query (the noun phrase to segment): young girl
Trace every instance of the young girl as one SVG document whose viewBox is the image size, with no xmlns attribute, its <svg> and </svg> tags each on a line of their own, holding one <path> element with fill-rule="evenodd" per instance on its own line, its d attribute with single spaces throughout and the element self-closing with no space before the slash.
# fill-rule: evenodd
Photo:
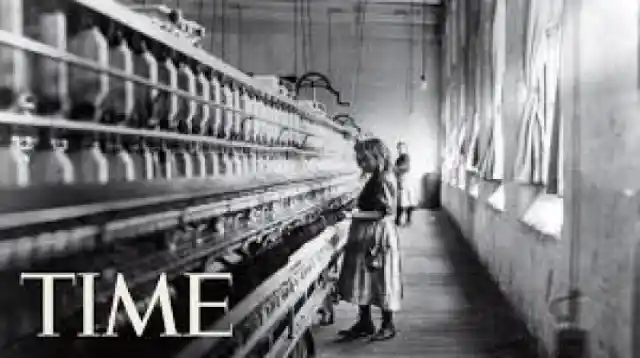
<svg viewBox="0 0 640 358">
<path fill-rule="evenodd" d="M 359 319 L 351 328 L 340 332 L 344 339 L 352 339 L 372 335 L 371 340 L 382 340 L 394 338 L 396 331 L 393 321 L 393 312 L 399 311 L 402 292 L 400 257 L 397 230 L 393 220 L 396 203 L 396 190 L 391 172 L 390 151 L 379 139 L 374 138 L 359 142 L 355 147 L 358 164 L 369 177 L 358 198 L 357 209 L 352 215 L 352 222 L 344 256 L 342 270 L 338 283 L 339 296 L 344 300 L 359 305 Z M 382 323 L 380 329 L 376 332 L 371 315 L 371 306 L 378 306 L 382 311 Z"/>
<path fill-rule="evenodd" d="M 412 213 L 415 205 L 413 198 L 413 193 L 410 186 L 407 182 L 407 175 L 410 169 L 410 160 L 407 152 L 407 148 L 405 142 L 398 142 L 397 147 L 399 155 L 396 161 L 395 168 L 394 170 L 397 180 L 398 193 L 396 225 L 401 227 L 402 223 L 402 217 L 406 212 L 406 224 L 411 224 Z"/>
</svg>

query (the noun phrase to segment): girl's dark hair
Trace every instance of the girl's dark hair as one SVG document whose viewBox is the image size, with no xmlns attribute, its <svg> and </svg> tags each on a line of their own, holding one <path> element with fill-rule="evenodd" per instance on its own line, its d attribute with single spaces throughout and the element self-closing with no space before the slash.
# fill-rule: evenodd
<svg viewBox="0 0 640 358">
<path fill-rule="evenodd" d="M 357 142 L 354 147 L 354 151 L 361 153 L 366 153 L 372 156 L 376 161 L 377 166 L 382 173 L 386 172 L 391 170 L 391 157 L 389 148 L 378 138 L 370 138 L 365 140 Z"/>
</svg>

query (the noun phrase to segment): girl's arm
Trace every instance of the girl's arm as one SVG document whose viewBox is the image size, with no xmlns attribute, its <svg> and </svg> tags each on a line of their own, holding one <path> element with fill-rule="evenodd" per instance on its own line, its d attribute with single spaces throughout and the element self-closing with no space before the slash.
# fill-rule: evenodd
<svg viewBox="0 0 640 358">
<path fill-rule="evenodd" d="M 379 220 L 387 216 L 392 215 L 396 204 L 396 194 L 395 181 L 391 176 L 386 176 L 383 178 L 379 179 L 379 184 L 375 193 L 375 209 L 368 211 L 355 210 L 348 214 L 347 216 L 357 219 Z"/>
<path fill-rule="evenodd" d="M 359 219 L 363 219 L 378 220 L 383 218 L 384 214 L 379 211 L 355 211 L 351 212 L 351 217 L 354 218 Z"/>
<path fill-rule="evenodd" d="M 393 215 L 397 202 L 396 197 L 397 193 L 396 182 L 392 176 L 388 175 L 383 178 L 382 183 L 382 187 L 380 199 L 381 203 L 383 207 L 384 216 Z"/>
</svg>

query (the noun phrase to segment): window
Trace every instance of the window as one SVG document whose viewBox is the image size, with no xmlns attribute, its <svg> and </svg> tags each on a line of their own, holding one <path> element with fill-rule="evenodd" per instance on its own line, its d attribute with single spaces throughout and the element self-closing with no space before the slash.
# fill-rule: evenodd
<svg viewBox="0 0 640 358">
<path fill-rule="evenodd" d="M 446 31 L 445 35 L 446 41 L 446 55 L 445 64 L 446 76 L 447 80 L 451 81 L 453 70 L 453 25 L 452 27 L 453 21 L 453 12 L 451 8 L 449 8 L 447 16 L 446 25 Z"/>
<path fill-rule="evenodd" d="M 479 161 L 480 150 L 479 146 L 480 126 L 479 113 L 475 112 L 469 124 L 470 129 L 469 132 L 468 143 L 465 149 L 466 159 L 466 169 L 473 172 L 476 172 L 478 167 Z"/>
<path fill-rule="evenodd" d="M 533 184 L 543 185 L 550 194 L 562 195 L 562 142 L 561 138 L 562 128 L 559 94 L 560 46 L 561 42 L 559 17 L 545 17 L 538 7 L 551 6 L 550 0 L 546 0 L 541 3 L 531 2 L 530 16 L 527 36 L 526 79 L 529 92 L 524 111 L 521 129 L 519 135 L 519 146 L 515 174 L 516 180 Z M 536 26 L 544 23 L 547 26 Z"/>
<path fill-rule="evenodd" d="M 467 18 L 467 0 L 463 0 L 459 1 L 456 8 L 458 17 L 458 26 L 457 30 L 458 47 L 461 51 L 461 54 L 465 52 L 467 47 L 467 27 L 466 27 L 468 19 Z"/>
<path fill-rule="evenodd" d="M 485 11 L 481 11 L 480 4 L 476 4 L 472 11 L 474 34 L 470 47 L 473 51 L 475 61 L 472 70 L 474 109 L 472 120 L 473 127 L 468 160 L 468 168 L 474 174 L 472 178 L 473 182 L 470 186 L 470 193 L 474 198 L 479 198 L 482 179 L 487 179 L 486 168 L 493 158 L 492 147 L 493 132 L 495 128 L 491 111 L 491 92 L 492 84 L 490 80 L 490 41 L 490 28 L 486 24 L 492 21 L 486 18 Z"/>
<path fill-rule="evenodd" d="M 468 146 L 467 145 L 468 141 L 467 138 L 469 134 L 469 125 L 466 119 L 466 87 L 464 83 L 460 83 L 458 92 L 457 111 L 455 118 L 457 125 L 455 125 L 459 128 L 457 142 L 456 162 L 455 160 L 457 172 L 456 171 L 457 183 L 460 188 L 464 188 L 466 185 L 466 172 L 465 159 L 467 155 Z"/>
<path fill-rule="evenodd" d="M 451 19 L 452 19 L 451 28 L 452 29 L 450 38 L 451 42 L 451 63 L 455 66 L 458 62 L 458 49 L 459 39 L 458 37 L 460 32 L 458 26 L 459 22 L 458 1 L 453 0 L 451 6 L 452 10 L 452 14 Z"/>
<path fill-rule="evenodd" d="M 441 173 L 442 171 L 442 179 L 444 183 L 451 184 L 452 175 L 451 171 L 452 167 L 451 163 L 452 141 L 452 132 L 450 123 L 451 113 L 451 96 L 450 85 L 445 89 L 442 116 L 442 124 L 444 128 L 444 139 L 445 137 L 443 152 Z"/>
<path fill-rule="evenodd" d="M 547 64 L 545 74 L 546 85 L 549 98 L 548 107 L 546 107 L 547 117 L 550 120 L 546 124 L 548 128 L 546 142 L 547 152 L 548 158 L 545 158 L 545 163 L 547 167 L 547 171 L 545 180 L 547 189 L 547 193 L 562 196 L 563 192 L 563 163 L 564 159 L 563 154 L 563 122 L 561 109 L 560 92 L 560 83 L 559 79 L 561 55 L 561 35 L 560 26 L 554 24 L 554 27 L 548 30 L 546 34 L 548 47 L 547 56 Z"/>
<path fill-rule="evenodd" d="M 463 188 L 464 186 L 464 171 L 465 167 L 463 161 L 465 157 L 465 139 L 467 131 L 467 127 L 465 121 L 460 121 L 457 115 L 456 106 L 459 102 L 459 98 L 456 97 L 457 92 L 455 86 L 452 86 L 449 91 L 448 99 L 450 104 L 447 131 L 446 155 L 442 170 L 446 170 L 449 184 Z"/>
<path fill-rule="evenodd" d="M 447 138 L 448 142 L 447 157 L 446 163 L 447 162 L 450 184 L 455 186 L 457 185 L 458 171 L 458 166 L 457 162 L 459 158 L 461 148 L 459 142 L 459 127 L 457 117 L 457 105 L 459 101 L 457 94 L 455 83 L 450 86 L 448 96 L 449 102 L 447 124 Z"/>
<path fill-rule="evenodd" d="M 467 123 L 460 120 L 458 128 L 459 128 L 457 133 L 454 163 L 456 183 L 459 188 L 464 188 L 466 184 L 466 173 L 464 160 L 465 156 L 465 139 L 467 135 Z"/>
<path fill-rule="evenodd" d="M 490 112 L 490 118 L 488 125 L 488 131 L 487 148 L 480 166 L 480 172 L 483 178 L 490 180 L 502 180 L 504 167 L 504 149 L 502 115 L 502 92 L 505 69 L 506 57 L 506 44 L 505 40 L 506 30 L 506 5 L 505 0 L 497 0 L 495 4 L 493 19 L 493 24 L 491 37 L 492 59 L 491 67 L 492 87 L 492 98 Z"/>
<path fill-rule="evenodd" d="M 530 3 L 527 36 L 525 78 L 529 93 L 524 110 L 522 125 L 519 136 L 519 148 L 516 165 L 516 180 L 542 186 L 544 190 L 528 206 L 521 219 L 526 224 L 551 237 L 560 238 L 563 224 L 563 202 L 562 198 L 563 186 L 563 156 L 561 104 L 559 93 L 561 34 L 560 20 L 562 11 L 562 1 L 554 0 L 541 0 Z"/>
</svg>

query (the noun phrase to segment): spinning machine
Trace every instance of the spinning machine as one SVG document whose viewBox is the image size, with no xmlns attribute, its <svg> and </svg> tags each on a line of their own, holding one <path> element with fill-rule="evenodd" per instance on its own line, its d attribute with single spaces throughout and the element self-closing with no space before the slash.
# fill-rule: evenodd
<svg viewBox="0 0 640 358">
<path fill-rule="evenodd" d="M 332 322 L 331 296 L 349 223 L 342 212 L 349 209 L 361 185 L 353 154 L 356 132 L 301 104 L 283 90 L 245 74 L 207 53 L 197 44 L 205 29 L 183 18 L 177 10 L 130 8 L 111 0 L 1 0 L 0 5 L 0 275 L 0 354 L 3 358 L 140 356 L 189 358 L 206 357 L 300 357 L 313 354 L 312 324 Z M 95 284 L 95 331 L 103 333 L 108 322 L 117 273 L 122 273 L 141 316 L 147 309 L 161 273 L 168 278 L 178 331 L 187 330 L 189 288 L 184 273 L 229 272 L 233 278 L 231 285 L 211 284 L 201 287 L 203 300 L 228 299 L 229 310 L 202 309 L 202 330 L 233 328 L 233 338 L 161 338 L 165 328 L 156 308 L 151 313 L 142 338 L 138 338 L 121 308 L 117 316 L 117 338 L 82 338 L 83 296 L 80 285 L 58 284 L 54 303 L 56 339 L 37 337 L 42 328 L 42 289 L 33 282 L 19 282 L 20 272 L 71 272 L 98 273 Z"/>
</svg>

